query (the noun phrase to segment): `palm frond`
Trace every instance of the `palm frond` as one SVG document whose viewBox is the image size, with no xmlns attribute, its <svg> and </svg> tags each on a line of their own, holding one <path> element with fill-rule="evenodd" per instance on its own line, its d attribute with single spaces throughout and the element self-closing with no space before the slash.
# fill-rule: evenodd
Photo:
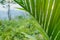
<svg viewBox="0 0 60 40">
<path fill-rule="evenodd" d="M 47 34 L 51 40 L 59 40 L 60 36 L 59 37 L 60 33 L 60 0 L 14 0 L 26 10 L 33 16 L 34 16 L 34 17 L 38 22 Z"/>
</svg>

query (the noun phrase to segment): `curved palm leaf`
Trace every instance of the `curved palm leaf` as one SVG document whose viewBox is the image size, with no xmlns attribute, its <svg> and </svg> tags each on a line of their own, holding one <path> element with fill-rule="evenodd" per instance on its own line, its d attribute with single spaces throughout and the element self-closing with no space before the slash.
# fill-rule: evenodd
<svg viewBox="0 0 60 40">
<path fill-rule="evenodd" d="M 60 0 L 15 0 L 15 2 L 16 2 L 20 5 L 33 16 L 34 16 L 34 17 L 38 22 L 47 34 L 51 40 L 59 40 L 60 36 L 59 37 L 60 33 Z"/>
</svg>

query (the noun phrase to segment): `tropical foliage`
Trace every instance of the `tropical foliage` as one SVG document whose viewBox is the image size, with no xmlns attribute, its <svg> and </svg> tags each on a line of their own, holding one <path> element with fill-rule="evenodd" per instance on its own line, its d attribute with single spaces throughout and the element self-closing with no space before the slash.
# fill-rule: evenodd
<svg viewBox="0 0 60 40">
<path fill-rule="evenodd" d="M 3 4 L 4 4 L 5 0 L 0 0 L 0 3 Z"/>
<path fill-rule="evenodd" d="M 39 29 L 39 30 L 41 33 L 44 33 L 43 36 L 46 38 L 45 40 L 49 40 L 50 39 L 50 40 L 60 40 L 60 0 L 13 0 L 18 3 L 18 4 L 21 5 L 26 11 L 29 12 L 37 21 L 40 24 L 41 27 L 37 29 Z M 43 28 L 43 30 L 40 29 L 40 28 Z M 41 31 L 45 31 L 45 33 Z M 36 25 L 38 25 L 37 23 Z M 48 35 L 47 37 L 46 35 Z M 46 33 L 46 35 L 45 34 Z M 38 26 L 37 26 L 38 27 Z M 49 37 L 48 37 L 49 36 Z M 49 38 L 49 39 L 48 39 Z"/>
</svg>

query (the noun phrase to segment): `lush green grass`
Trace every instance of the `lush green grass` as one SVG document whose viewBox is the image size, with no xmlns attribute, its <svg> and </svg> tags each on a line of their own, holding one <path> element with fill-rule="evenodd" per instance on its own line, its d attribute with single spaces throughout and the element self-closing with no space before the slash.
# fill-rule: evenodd
<svg viewBox="0 0 60 40">
<path fill-rule="evenodd" d="M 32 18 L 24 18 L 20 16 L 19 15 L 19 19 L 17 20 L 9 20 L 11 21 L 7 20 L 0 20 L 0 40 L 44 40 L 45 39 L 41 33 L 40 35 L 40 30 L 36 27 L 38 26 L 39 28 L 39 25 L 35 25 L 38 23 Z"/>
</svg>

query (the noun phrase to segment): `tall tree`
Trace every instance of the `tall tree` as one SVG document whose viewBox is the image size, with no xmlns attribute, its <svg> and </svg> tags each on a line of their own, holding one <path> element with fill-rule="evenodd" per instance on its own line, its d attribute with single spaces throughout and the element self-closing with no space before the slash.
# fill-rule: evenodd
<svg viewBox="0 0 60 40">
<path fill-rule="evenodd" d="M 8 17 L 10 21 L 11 19 L 10 8 L 10 0 L 8 0 Z"/>
</svg>

